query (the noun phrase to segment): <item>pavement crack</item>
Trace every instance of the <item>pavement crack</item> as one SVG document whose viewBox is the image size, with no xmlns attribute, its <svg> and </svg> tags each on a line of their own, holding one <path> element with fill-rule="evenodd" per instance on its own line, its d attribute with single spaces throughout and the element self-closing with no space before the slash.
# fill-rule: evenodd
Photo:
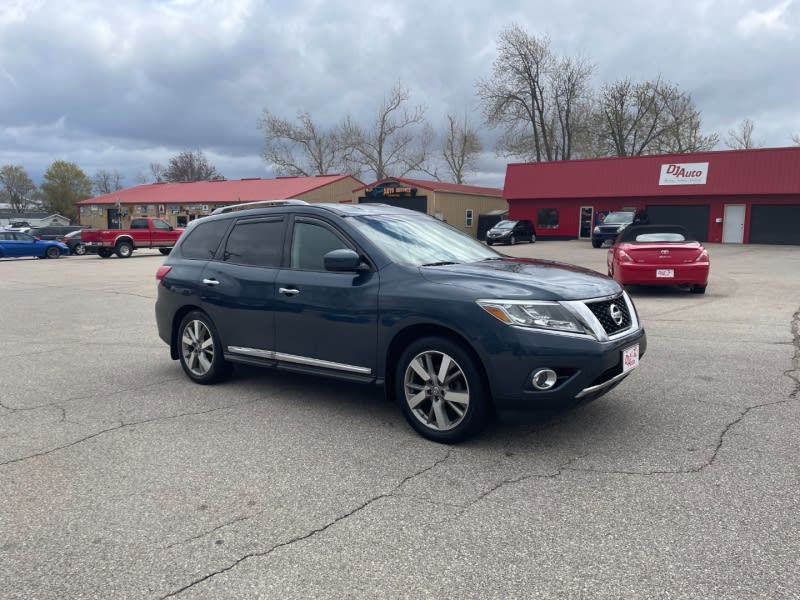
<svg viewBox="0 0 800 600">
<path fill-rule="evenodd" d="M 195 580 L 184 586 L 161 597 L 162 600 L 176 596 L 217 576 L 232 570 L 243 562 L 253 558 L 263 558 L 278 550 L 306 540 L 324 532 L 332 527 L 364 510 L 376 502 L 391 497 L 404 485 L 411 480 L 435 468 L 447 460 L 451 453 L 449 448 L 443 457 L 435 461 L 430 465 L 401 479 L 389 492 L 382 493 L 372 497 L 344 514 L 337 517 L 325 524 L 311 530 L 306 533 L 276 544 L 265 550 L 258 552 L 249 553 L 236 560 L 227 566 L 219 569 Z M 227 525 L 222 525 L 214 529 L 219 529 Z"/>
<path fill-rule="evenodd" d="M 200 411 L 195 411 L 146 419 L 139 421 L 127 422 L 121 421 L 116 425 L 96 432 L 69 443 L 29 455 L 8 460 L 0 463 L 0 467 L 17 463 L 51 454 L 68 448 L 108 433 L 116 431 L 121 429 L 186 417 L 208 414 L 214 412 L 251 404 L 259 401 L 264 398 L 258 398 L 256 399 Z"/>
</svg>

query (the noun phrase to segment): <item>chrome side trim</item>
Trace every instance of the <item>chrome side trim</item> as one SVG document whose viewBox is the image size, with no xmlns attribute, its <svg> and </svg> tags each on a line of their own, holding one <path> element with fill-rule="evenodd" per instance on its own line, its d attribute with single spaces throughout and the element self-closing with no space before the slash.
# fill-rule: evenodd
<svg viewBox="0 0 800 600">
<path fill-rule="evenodd" d="M 231 346 L 226 349 L 231 353 L 239 354 L 272 360 L 276 360 L 309 366 L 320 367 L 354 373 L 367 375 L 372 373 L 371 368 L 352 365 L 282 353 L 268 350 Z"/>
<path fill-rule="evenodd" d="M 274 353 L 276 358 L 283 361 L 310 366 L 314 366 L 344 371 L 361 374 L 371 374 L 371 368 L 351 365 L 316 359 L 280 353 Z"/>
<path fill-rule="evenodd" d="M 626 371 L 628 372 L 621 373 L 606 381 L 600 384 L 586 388 L 576 395 L 576 399 L 603 389 L 612 385 L 623 379 L 629 375 L 633 370 Z"/>
<path fill-rule="evenodd" d="M 240 347 L 230 346 L 226 349 L 231 353 L 240 354 L 251 356 L 255 356 L 260 358 L 271 359 L 275 359 L 277 354 L 273 351 Z"/>
</svg>

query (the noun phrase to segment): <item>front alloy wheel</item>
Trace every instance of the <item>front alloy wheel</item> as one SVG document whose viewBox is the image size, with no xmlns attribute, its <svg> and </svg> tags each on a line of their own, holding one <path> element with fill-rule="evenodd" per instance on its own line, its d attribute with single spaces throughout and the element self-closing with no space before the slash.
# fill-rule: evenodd
<svg viewBox="0 0 800 600">
<path fill-rule="evenodd" d="M 211 320 L 203 312 L 195 311 L 185 316 L 179 328 L 179 356 L 182 367 L 191 380 L 200 384 L 211 384 L 225 379 L 230 373 L 230 364 L 224 360 L 221 343 Z"/>
<path fill-rule="evenodd" d="M 487 408 L 486 389 L 479 370 L 471 356 L 451 341 L 439 338 L 424 338 L 410 345 L 401 358 L 397 375 L 398 395 L 403 403 L 404 414 L 413 428 L 423 436 L 434 441 L 448 443 L 460 441 L 476 433 L 485 424 Z"/>
</svg>

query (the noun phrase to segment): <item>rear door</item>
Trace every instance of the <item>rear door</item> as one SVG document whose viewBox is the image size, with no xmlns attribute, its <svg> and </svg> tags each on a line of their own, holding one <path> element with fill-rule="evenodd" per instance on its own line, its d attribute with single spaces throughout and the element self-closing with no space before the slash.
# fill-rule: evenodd
<svg viewBox="0 0 800 600">
<path fill-rule="evenodd" d="M 274 359 L 275 344 L 274 315 L 276 308 L 275 280 L 281 260 L 286 220 L 284 214 L 258 218 L 241 218 L 236 221 L 214 260 L 207 263 L 202 275 L 204 308 L 217 325 L 226 353 L 262 359 Z"/>
<path fill-rule="evenodd" d="M 358 249 L 343 233 L 327 221 L 308 217 L 296 217 L 291 227 L 288 261 L 277 275 L 276 330 L 277 357 L 284 366 L 300 365 L 334 375 L 374 377 L 376 358 L 379 275 L 376 271 L 360 273 L 340 273 L 325 271 L 323 257 L 329 251 L 342 248 Z"/>
</svg>

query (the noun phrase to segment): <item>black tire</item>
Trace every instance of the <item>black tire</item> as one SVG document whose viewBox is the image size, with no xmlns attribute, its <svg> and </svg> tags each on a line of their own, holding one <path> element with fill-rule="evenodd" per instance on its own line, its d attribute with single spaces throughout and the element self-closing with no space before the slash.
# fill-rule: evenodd
<svg viewBox="0 0 800 600">
<path fill-rule="evenodd" d="M 115 246 L 115 252 L 119 258 L 127 258 L 131 256 L 133 251 L 133 245 L 129 242 L 124 240 L 120 240 Z"/>
<path fill-rule="evenodd" d="M 61 257 L 61 253 L 58 247 L 54 246 L 51 246 L 46 249 L 45 253 L 45 257 L 49 259 L 56 259 Z"/>
<path fill-rule="evenodd" d="M 594 248 L 600 248 L 602 245 L 603 244 L 602 240 L 594 240 L 594 239 L 591 241 L 593 249 Z"/>
<path fill-rule="evenodd" d="M 99 248 L 97 251 L 98 256 L 102 258 L 110 258 L 112 254 L 111 250 L 107 248 Z"/>
<path fill-rule="evenodd" d="M 82 256 L 86 254 L 86 249 L 84 244 L 78 244 L 74 247 L 73 252 L 73 254 L 80 256 Z"/>
<path fill-rule="evenodd" d="M 444 338 L 426 337 L 412 342 L 401 355 L 395 372 L 395 393 L 406 419 L 414 430 L 427 439 L 442 443 L 457 443 L 475 435 L 485 426 L 489 414 L 490 399 L 482 371 L 473 357 L 458 344 Z"/>
<path fill-rule="evenodd" d="M 532 234 L 530 239 L 530 243 L 535 243 L 536 241 L 536 235 L 534 234 Z"/>
<path fill-rule="evenodd" d="M 693 285 L 691 286 L 690 287 L 690 292 L 696 294 L 705 294 L 707 286 L 703 285 Z"/>
<path fill-rule="evenodd" d="M 515 245 L 516 244 L 516 240 L 515 236 L 512 235 L 509 240 L 509 244 L 511 245 Z"/>
<path fill-rule="evenodd" d="M 488 241 L 486 242 L 487 246 L 492 246 L 493 244 L 492 242 Z"/>
<path fill-rule="evenodd" d="M 224 360 L 222 345 L 216 329 L 211 319 L 204 313 L 200 311 L 192 311 L 185 316 L 181 322 L 177 335 L 178 352 L 181 365 L 185 373 L 193 382 L 203 385 L 213 384 L 228 378 L 232 371 L 232 364 Z"/>
<path fill-rule="evenodd" d="M 171 248 L 159 248 L 159 252 L 163 255 L 169 255 L 171 251 Z"/>
</svg>

